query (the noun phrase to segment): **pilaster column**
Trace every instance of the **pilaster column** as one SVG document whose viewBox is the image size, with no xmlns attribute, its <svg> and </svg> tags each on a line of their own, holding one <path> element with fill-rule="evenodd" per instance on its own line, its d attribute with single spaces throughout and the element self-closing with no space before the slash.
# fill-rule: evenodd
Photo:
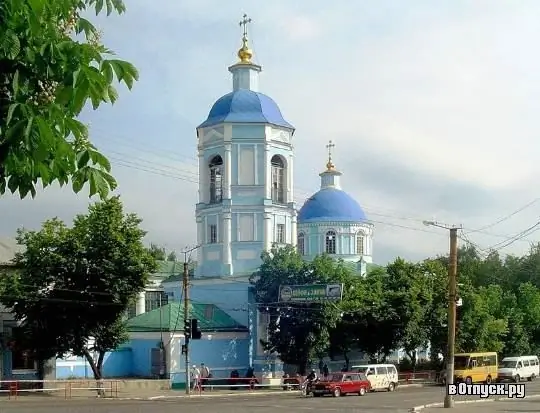
<svg viewBox="0 0 540 413">
<path fill-rule="evenodd" d="M 231 213 L 224 213 L 223 216 L 223 258 L 223 263 L 230 266 L 232 263 L 231 238 L 232 230 L 232 218 Z"/>
<path fill-rule="evenodd" d="M 273 231 L 272 214 L 268 213 L 264 213 L 264 248 L 267 252 L 271 249 L 273 241 Z"/>
<path fill-rule="evenodd" d="M 197 234 L 197 245 L 201 245 L 202 247 L 202 244 L 206 243 L 205 234 L 204 221 L 202 217 L 198 216 L 197 218 L 196 216 Z M 198 264 L 202 264 L 203 253 L 203 249 L 204 248 L 201 247 L 197 248 L 197 260 Z"/>
<path fill-rule="evenodd" d="M 291 238 L 291 244 L 295 246 L 297 245 L 297 239 L 298 241 L 297 232 L 297 216 L 296 211 L 293 211 L 293 214 L 291 218 L 291 232 L 290 230 Z M 305 238 L 306 240 L 305 235 L 304 238 L 304 249 L 305 247 Z"/>
<path fill-rule="evenodd" d="M 225 174 L 224 178 L 223 199 L 231 199 L 231 192 L 232 170 L 232 163 L 231 148 L 231 144 L 225 144 L 224 152 L 225 158 L 224 162 Z"/>
<path fill-rule="evenodd" d="M 199 196 L 199 203 L 207 203 L 208 197 L 208 180 L 207 175 L 208 171 L 206 167 L 203 150 L 199 150 L 198 158 L 199 174 L 199 186 L 198 184 L 199 190 L 198 192 Z"/>
<path fill-rule="evenodd" d="M 287 174 L 287 202 L 294 202 L 294 191 L 293 170 L 293 156 L 292 153 L 289 157 L 288 161 Z"/>
<path fill-rule="evenodd" d="M 264 167 L 265 189 L 265 198 L 267 199 L 271 199 L 271 167 L 270 163 L 271 163 L 270 153 L 269 149 L 268 144 L 265 144 L 264 151 Z"/>
<path fill-rule="evenodd" d="M 136 304 L 136 315 L 138 315 L 142 314 L 146 312 L 145 305 L 145 294 L 147 294 L 143 291 L 138 294 Z"/>
</svg>

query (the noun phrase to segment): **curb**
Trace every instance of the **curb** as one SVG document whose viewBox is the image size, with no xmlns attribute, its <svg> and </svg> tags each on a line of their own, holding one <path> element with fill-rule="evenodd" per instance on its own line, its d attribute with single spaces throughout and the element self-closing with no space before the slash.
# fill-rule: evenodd
<svg viewBox="0 0 540 413">
<path fill-rule="evenodd" d="M 501 397 L 493 399 L 465 400 L 467 401 L 455 401 L 455 405 L 462 404 L 470 404 L 491 402 L 506 401 L 515 401 L 527 399 L 533 399 L 540 398 L 540 394 L 533 394 L 535 395 L 526 396 L 522 399 L 512 398 L 503 398 Z M 408 413 L 414 413 L 419 412 L 427 408 L 432 408 L 443 407 L 443 403 L 439 402 L 435 403 L 431 403 L 423 405 L 416 406 L 410 409 Z"/>
<path fill-rule="evenodd" d="M 163 395 L 147 397 L 129 397 L 121 398 L 123 397 L 114 398 L 114 400 L 126 401 L 131 400 L 148 401 L 182 399 L 203 399 L 208 398 L 231 397 L 247 396 L 282 395 L 299 395 L 298 391 L 255 391 L 245 392 L 223 393 L 213 393 L 184 395 L 186 394 L 178 395 Z M 420 383 L 418 384 L 409 384 L 399 385 L 395 390 L 413 388 L 432 387 L 432 384 L 424 384 Z"/>
</svg>

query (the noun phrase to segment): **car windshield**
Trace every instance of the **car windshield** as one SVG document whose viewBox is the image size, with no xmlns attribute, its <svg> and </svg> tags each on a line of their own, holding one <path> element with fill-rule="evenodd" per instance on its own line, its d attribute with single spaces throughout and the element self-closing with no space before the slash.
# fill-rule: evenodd
<svg viewBox="0 0 540 413">
<path fill-rule="evenodd" d="M 468 367 L 469 357 L 465 356 L 456 356 L 454 359 L 454 368 L 457 369 L 465 369 Z"/>
<path fill-rule="evenodd" d="M 324 379 L 324 381 L 335 382 L 341 382 L 343 378 L 343 375 L 341 374 L 331 374 L 331 375 Z"/>
<path fill-rule="evenodd" d="M 369 366 L 353 366 L 353 370 L 364 373 L 366 373 L 366 372 L 369 368 Z"/>
<path fill-rule="evenodd" d="M 503 360 L 500 365 L 499 367 L 504 368 L 515 368 L 517 363 L 516 360 Z"/>
</svg>

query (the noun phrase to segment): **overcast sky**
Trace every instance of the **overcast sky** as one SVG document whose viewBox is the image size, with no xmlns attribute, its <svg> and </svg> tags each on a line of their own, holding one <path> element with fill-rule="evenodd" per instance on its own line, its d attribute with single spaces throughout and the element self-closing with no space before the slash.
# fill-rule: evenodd
<svg viewBox="0 0 540 413">
<path fill-rule="evenodd" d="M 277 100 L 286 119 L 295 126 L 295 192 L 300 204 L 319 187 L 319 176 L 325 164 L 325 145 L 330 138 L 336 143 L 335 164 L 343 173 L 342 186 L 356 198 L 376 225 L 374 243 L 375 261 L 382 264 L 398 255 L 414 260 L 447 252 L 448 232 L 421 225 L 425 219 L 463 225 L 466 232 L 493 224 L 539 197 L 540 155 L 540 58 L 538 52 L 540 1 L 452 0 L 306 1 L 238 1 L 206 0 L 164 0 L 158 3 L 139 0 L 129 1 L 127 14 L 97 20 L 104 33 L 104 42 L 122 58 L 132 61 L 140 69 L 140 80 L 131 92 L 122 89 L 116 105 L 85 112 L 84 119 L 91 123 L 92 140 L 112 161 L 126 208 L 141 215 L 150 241 L 178 250 L 195 243 L 194 206 L 197 200 L 196 126 L 205 119 L 213 102 L 232 88 L 228 66 L 235 62 L 241 34 L 238 22 L 245 11 L 252 17 L 251 37 L 257 63 L 263 65 L 260 90 Z M 7 196 L 0 198 L 0 237 L 12 237 L 17 227 L 38 228 L 42 221 L 54 215 L 66 220 L 87 209 L 88 197 L 53 188 L 40 193 L 34 201 Z M 481 248 L 505 244 L 505 240 L 539 221 L 540 201 L 496 225 L 468 235 Z M 511 244 L 501 252 L 522 254 L 539 236 L 539 231 Z"/>
</svg>

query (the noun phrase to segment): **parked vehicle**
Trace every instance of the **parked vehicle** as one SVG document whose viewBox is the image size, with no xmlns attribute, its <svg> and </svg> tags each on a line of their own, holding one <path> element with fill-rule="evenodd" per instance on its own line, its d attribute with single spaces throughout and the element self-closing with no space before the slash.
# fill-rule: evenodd
<svg viewBox="0 0 540 413">
<path fill-rule="evenodd" d="M 539 360 L 537 356 L 531 356 L 507 357 L 504 358 L 498 368 L 498 381 L 513 381 L 517 383 L 522 379 L 526 379 L 531 381 L 540 376 L 540 371 Z"/>
<path fill-rule="evenodd" d="M 372 365 L 361 365 L 353 366 L 352 370 L 365 374 L 371 385 L 371 391 L 380 390 L 394 391 L 398 384 L 398 372 L 395 365 L 391 364 L 374 364 Z"/>
<path fill-rule="evenodd" d="M 322 380 L 314 384 L 312 392 L 314 397 L 320 397 L 329 393 L 335 397 L 337 397 L 348 394 L 357 394 L 363 397 L 371 388 L 370 382 L 363 373 L 348 373 L 333 373 Z"/>
<path fill-rule="evenodd" d="M 455 354 L 454 361 L 454 383 L 463 382 L 468 384 L 482 382 L 489 384 L 493 381 L 496 381 L 498 377 L 498 373 L 497 352 L 480 352 L 478 353 L 465 353 Z"/>
</svg>

